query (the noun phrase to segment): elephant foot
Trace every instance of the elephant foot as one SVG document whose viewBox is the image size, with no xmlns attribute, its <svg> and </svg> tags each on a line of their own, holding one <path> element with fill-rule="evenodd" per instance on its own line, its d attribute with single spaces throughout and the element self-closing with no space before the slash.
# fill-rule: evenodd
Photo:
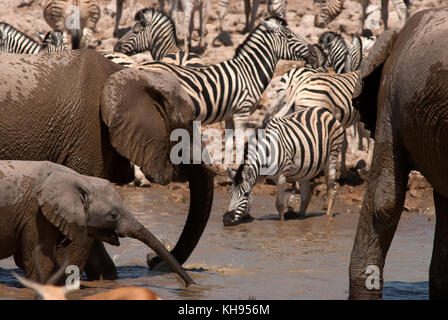
<svg viewBox="0 0 448 320">
<path fill-rule="evenodd" d="M 218 42 L 225 46 L 233 46 L 233 42 L 232 42 L 230 34 L 226 31 L 223 31 L 213 40 L 212 45 L 215 47 L 221 46 L 218 43 Z"/>
</svg>

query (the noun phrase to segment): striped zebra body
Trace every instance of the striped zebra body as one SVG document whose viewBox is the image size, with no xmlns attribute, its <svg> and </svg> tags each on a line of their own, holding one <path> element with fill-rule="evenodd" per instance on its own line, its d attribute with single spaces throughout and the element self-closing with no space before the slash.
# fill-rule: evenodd
<svg viewBox="0 0 448 320">
<path fill-rule="evenodd" d="M 397 12 L 400 19 L 406 23 L 410 15 L 410 9 L 412 4 L 412 0 L 392 0 L 392 4 L 393 4 Z M 388 29 L 388 17 L 389 13 L 388 10 L 389 0 L 381 0 L 381 15 L 383 22 L 385 31 Z M 367 17 L 366 10 L 369 4 L 369 0 L 360 0 L 361 4 L 361 15 L 360 17 L 361 31 L 363 30 L 364 24 Z"/>
<path fill-rule="evenodd" d="M 168 63 L 186 66 L 190 65 L 195 66 L 204 65 L 199 55 L 182 50 L 178 47 L 178 43 L 175 26 L 173 22 L 167 15 L 160 11 L 150 8 L 139 10 L 136 16 L 137 21 L 131 30 L 118 41 L 114 47 L 114 51 L 123 53 L 128 55 L 132 55 L 143 52 L 149 51 L 155 60 L 162 61 Z"/>
<path fill-rule="evenodd" d="M 270 122 L 263 137 L 259 137 L 255 143 L 249 143 L 246 148 L 244 164 L 240 165 L 237 172 L 233 174 L 228 171 L 233 183 L 229 190 L 230 200 L 228 209 L 223 218 L 224 225 L 234 225 L 250 215 L 253 187 L 261 174 L 265 175 L 276 183 L 277 188 L 276 208 L 282 221 L 286 208 L 285 201 L 285 191 L 287 181 L 298 181 L 300 184 L 302 200 L 298 216 L 304 216 L 312 195 L 309 180 L 316 176 L 324 169 L 327 179 L 328 206 L 327 214 L 331 216 L 336 193 L 336 169 L 339 153 L 343 139 L 343 129 L 339 122 L 328 110 L 318 107 L 311 107 L 291 114 L 285 117 L 274 117 Z M 267 166 L 271 167 L 265 172 L 261 170 Z"/>
<path fill-rule="evenodd" d="M 343 0 L 327 0 L 319 11 L 315 16 L 315 20 L 314 22 L 315 26 L 321 28 L 325 28 L 335 17 L 339 15 L 342 10 L 343 6 Z"/>
<path fill-rule="evenodd" d="M 72 49 L 77 49 L 81 47 L 88 47 L 97 23 L 101 15 L 100 6 L 98 0 L 49 0 L 44 8 L 44 19 L 53 30 L 64 31 L 65 41 L 67 38 L 67 23 L 72 22 L 74 27 L 70 30 L 72 37 Z M 72 17 L 76 17 L 75 10 L 78 10 L 79 16 L 79 21 L 74 21 Z M 79 29 L 75 28 L 79 24 Z"/>
<path fill-rule="evenodd" d="M 35 54 L 44 52 L 61 51 L 65 50 L 66 46 L 63 40 L 62 33 L 52 31 L 48 32 L 41 38 L 42 44 L 36 41 L 24 33 L 18 30 L 6 23 L 0 22 L 0 52 L 20 53 L 27 54 Z"/>
<path fill-rule="evenodd" d="M 283 115 L 305 108 L 317 106 L 328 109 L 344 128 L 351 126 L 360 116 L 352 104 L 352 96 L 359 77 L 359 70 L 353 72 L 340 74 L 328 73 L 319 73 L 314 70 L 306 68 L 298 68 L 288 71 L 281 79 L 282 86 L 278 95 L 283 97 L 282 109 L 278 114 Z"/>
<path fill-rule="evenodd" d="M 105 58 L 124 67 L 130 68 L 135 66 L 136 62 L 133 58 L 121 53 L 115 52 L 103 52 L 99 51 Z"/>
<path fill-rule="evenodd" d="M 148 63 L 141 69 L 150 70 L 165 69 L 175 74 L 191 98 L 195 107 L 196 119 L 206 124 L 217 122 L 223 120 L 232 120 L 236 129 L 245 129 L 250 115 L 270 81 L 273 75 L 278 59 L 301 60 L 308 58 L 310 54 L 307 43 L 288 29 L 285 22 L 277 18 L 269 18 L 257 27 L 238 48 L 233 59 L 216 64 L 199 68 L 173 65 L 159 62 Z"/>
<path fill-rule="evenodd" d="M 336 73 L 341 73 L 345 71 L 345 69 L 348 53 L 349 55 L 349 49 L 348 49 L 345 41 L 341 35 L 330 31 L 322 33 L 319 39 L 319 45 L 323 48 L 327 55 L 327 60 L 325 64 L 326 67 L 332 67 Z"/>
</svg>

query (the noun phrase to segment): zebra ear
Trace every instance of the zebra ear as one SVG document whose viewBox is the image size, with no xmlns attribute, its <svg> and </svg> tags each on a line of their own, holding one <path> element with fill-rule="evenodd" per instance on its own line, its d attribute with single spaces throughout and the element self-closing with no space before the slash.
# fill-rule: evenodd
<svg viewBox="0 0 448 320">
<path fill-rule="evenodd" d="M 265 26 L 268 31 L 277 33 L 280 32 L 281 28 L 281 26 L 269 20 L 261 20 L 261 24 Z"/>
<path fill-rule="evenodd" d="M 44 39 L 45 35 L 38 32 L 35 32 L 35 34 L 39 41 L 42 43 Z"/>
<path fill-rule="evenodd" d="M 235 177 L 236 173 L 236 172 L 229 167 L 227 167 L 226 170 L 226 172 L 229 178 L 233 181 Z"/>
</svg>

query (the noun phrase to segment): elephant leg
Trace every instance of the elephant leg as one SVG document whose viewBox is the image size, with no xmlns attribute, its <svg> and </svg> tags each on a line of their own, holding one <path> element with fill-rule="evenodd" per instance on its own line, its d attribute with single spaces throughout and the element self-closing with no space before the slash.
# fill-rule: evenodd
<svg viewBox="0 0 448 320">
<path fill-rule="evenodd" d="M 448 199 L 434 190 L 434 199 L 436 214 L 436 220 L 435 235 L 433 247 L 433 252 L 430 266 L 429 279 L 429 294 L 431 299 L 448 299 Z"/>
<path fill-rule="evenodd" d="M 55 258 L 54 251 L 58 236 L 60 233 L 58 229 L 39 213 L 36 217 L 36 224 L 30 222 L 23 228 L 20 246 L 20 252 L 17 256 L 17 260 L 21 260 L 20 263 L 22 265 L 25 275 L 25 277 L 35 281 L 46 282 L 56 270 L 57 263 Z M 40 250 L 35 249 L 40 245 Z"/>
<path fill-rule="evenodd" d="M 384 30 L 387 30 L 388 28 L 388 8 L 389 0 L 382 0 L 381 13 L 382 19 L 384 26 Z"/>
<path fill-rule="evenodd" d="M 103 242 L 95 240 L 92 245 L 85 267 L 85 271 L 87 276 L 89 280 L 100 280 L 98 279 L 107 280 L 113 280 L 117 279 L 117 269 L 105 248 Z"/>
<path fill-rule="evenodd" d="M 181 265 L 183 264 L 189 257 L 199 241 L 201 237 L 209 218 L 213 201 L 214 180 L 213 175 L 210 171 L 201 165 L 187 165 L 180 168 L 188 176 L 190 192 L 190 207 L 187 219 L 183 230 L 175 247 L 171 252 Z M 161 261 L 160 257 L 155 257 L 147 262 L 150 268 L 156 267 Z"/>
<path fill-rule="evenodd" d="M 349 273 L 350 284 L 349 293 L 349 299 L 378 299 L 382 298 L 383 276 L 383 270 L 386 256 L 398 224 L 404 204 L 409 172 L 410 172 L 406 153 L 393 136 L 390 120 L 386 125 L 382 124 L 377 132 L 372 165 L 368 180 L 367 189 L 364 197 L 350 262 Z"/>
</svg>

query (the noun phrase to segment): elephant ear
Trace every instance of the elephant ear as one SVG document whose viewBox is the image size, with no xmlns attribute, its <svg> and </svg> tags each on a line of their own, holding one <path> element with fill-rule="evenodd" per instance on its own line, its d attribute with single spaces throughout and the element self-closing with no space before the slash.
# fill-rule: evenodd
<svg viewBox="0 0 448 320">
<path fill-rule="evenodd" d="M 125 69 L 110 76 L 106 82 L 102 92 L 101 103 L 101 115 L 102 119 L 109 129 L 111 144 L 120 154 L 139 166 L 144 174 L 151 177 L 155 182 L 163 185 L 167 184 L 173 179 L 174 167 L 169 157 L 172 144 L 170 137 L 172 129 L 183 128 L 191 132 L 194 115 L 194 106 L 190 98 L 176 77 L 168 71 L 162 70 L 153 70 L 149 71 L 130 69 Z"/>
<path fill-rule="evenodd" d="M 392 50 L 395 41 L 398 35 L 397 30 L 389 30 L 382 33 L 377 39 L 375 43 L 369 52 L 365 62 L 362 62 L 361 69 L 361 75 L 355 87 L 353 95 L 353 105 L 359 112 L 361 117 L 361 121 L 365 124 L 365 128 L 371 132 L 371 137 L 374 138 L 377 115 L 377 97 L 380 86 L 382 69 L 386 61 Z"/>
<path fill-rule="evenodd" d="M 75 173 L 68 173 L 61 171 L 52 171 L 43 182 L 37 192 L 37 200 L 40 206 L 41 211 L 45 218 L 60 230 L 69 240 L 82 243 L 87 240 L 87 216 L 86 212 L 88 189 L 81 176 Z"/>
</svg>

